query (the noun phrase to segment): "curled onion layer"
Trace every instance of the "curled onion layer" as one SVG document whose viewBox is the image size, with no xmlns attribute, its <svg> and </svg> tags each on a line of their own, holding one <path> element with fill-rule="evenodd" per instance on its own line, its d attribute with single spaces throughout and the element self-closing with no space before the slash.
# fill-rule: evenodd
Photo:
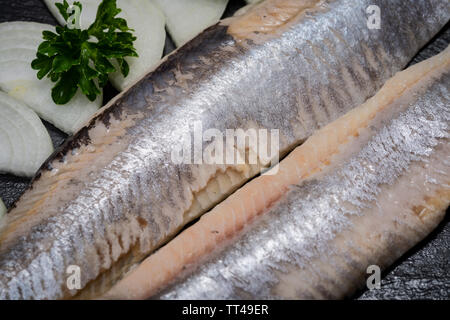
<svg viewBox="0 0 450 320">
<path fill-rule="evenodd" d="M 5 172 L 14 174 L 20 176 L 32 177 L 53 151 L 53 147 L 51 139 L 44 125 L 35 112 L 24 104 L 5 93 L 0 92 L 0 172 Z"/>
</svg>

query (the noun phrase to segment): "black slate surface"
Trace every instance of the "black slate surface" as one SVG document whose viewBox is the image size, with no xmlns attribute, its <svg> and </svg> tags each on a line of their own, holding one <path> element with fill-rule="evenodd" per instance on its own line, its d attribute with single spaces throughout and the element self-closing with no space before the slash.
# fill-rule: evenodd
<svg viewBox="0 0 450 320">
<path fill-rule="evenodd" d="M 381 285 L 381 289 L 371 291 L 363 290 L 355 295 L 354 298 L 361 299 L 450 299 L 450 218 L 447 210 L 446 217 L 439 227 L 423 241 L 412 249 L 383 274 Z M 11 21 L 34 21 L 56 25 L 56 21 L 41 0 L 0 0 L 0 22 Z M 10 175 L 0 174 L 0 196 L 8 207 L 20 196 L 28 184 L 30 180 Z M 449 25 L 419 53 L 411 63 L 416 63 L 431 56 L 445 49 L 450 42 L 450 29 Z M 45 123 L 54 143 L 55 147 L 59 146 L 67 136 L 49 123 Z M 246 3 L 242 0 L 236 1 L 231 0 L 225 13 L 227 17 Z M 104 99 L 105 103 L 117 93 L 113 87 L 109 86 L 105 88 Z M 169 37 L 166 42 L 164 53 L 168 53 L 175 48 Z"/>
</svg>

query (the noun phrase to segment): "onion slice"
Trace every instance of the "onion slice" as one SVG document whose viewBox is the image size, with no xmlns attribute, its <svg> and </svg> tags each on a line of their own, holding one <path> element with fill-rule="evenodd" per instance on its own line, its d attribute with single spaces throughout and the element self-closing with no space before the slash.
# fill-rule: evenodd
<svg viewBox="0 0 450 320">
<path fill-rule="evenodd" d="M 17 99 L 23 102 L 31 108 L 42 118 L 46 120 L 68 134 L 72 134 L 84 124 L 98 109 L 102 103 L 102 97 L 100 96 L 93 102 L 89 101 L 79 90 L 72 100 L 67 105 L 58 105 L 53 102 L 51 95 L 51 90 L 54 84 L 50 79 L 46 78 L 39 80 L 37 77 L 37 71 L 31 68 L 31 62 L 36 56 L 37 48 L 42 41 L 42 31 L 47 30 L 54 31 L 54 27 L 49 25 L 31 22 L 6 22 L 0 24 L 0 41 L 2 45 L 0 49 L 0 89 Z"/>
<path fill-rule="evenodd" d="M 161 9 L 166 16 L 167 22 L 167 29 L 175 43 L 178 47 L 186 43 L 208 27 L 218 22 L 223 14 L 227 6 L 228 0 L 153 0 Z"/>
<path fill-rule="evenodd" d="M 130 86 L 149 72 L 158 64 L 162 56 L 164 48 L 166 34 L 165 29 L 165 18 L 163 13 L 149 0 L 118 0 L 117 5 L 122 11 L 118 16 L 126 19 L 128 26 L 134 30 L 134 34 L 137 38 L 134 44 L 139 57 L 128 57 L 124 59 L 129 63 L 130 69 L 128 76 L 124 78 L 120 72 L 112 73 L 109 78 L 115 88 L 121 91 Z M 81 28 L 86 29 L 95 21 L 97 9 L 102 0 L 85 0 L 81 2 L 83 6 L 80 19 L 80 24 Z M 62 17 L 54 4 L 55 0 L 44 0 L 51 12 L 61 24 L 65 24 L 65 20 Z M 68 3 L 73 4 L 74 0 L 69 0 Z"/>
<path fill-rule="evenodd" d="M 43 163 L 53 151 L 53 147 L 51 139 L 46 129 L 36 113 L 24 104 L 5 93 L 0 91 L 0 172 L 6 172 L 21 176 L 32 177 Z"/>
</svg>

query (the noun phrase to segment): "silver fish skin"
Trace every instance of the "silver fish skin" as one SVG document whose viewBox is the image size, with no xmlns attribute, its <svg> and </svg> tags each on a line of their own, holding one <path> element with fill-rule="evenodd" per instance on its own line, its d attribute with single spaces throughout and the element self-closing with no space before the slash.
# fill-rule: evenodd
<svg viewBox="0 0 450 320">
<path fill-rule="evenodd" d="M 335 299 L 347 297 L 366 284 L 368 266 L 377 266 L 383 270 L 432 231 L 445 215 L 450 199 L 450 68 L 448 63 L 444 70 L 434 74 L 430 79 L 423 79 L 389 106 L 389 110 L 380 112 L 355 139 L 342 146 L 342 150 L 328 169 L 291 188 L 286 195 L 229 245 L 219 250 L 186 279 L 180 279 L 156 297 L 163 299 Z"/>
<path fill-rule="evenodd" d="M 171 158 L 172 149 L 184 136 L 191 134 L 192 124 L 199 120 L 204 128 L 229 129 L 280 129 L 280 152 L 284 154 L 303 141 L 316 130 L 363 102 L 377 91 L 385 81 L 408 63 L 418 50 L 438 32 L 450 18 L 449 5 L 442 0 L 350 0 L 316 1 L 268 0 L 254 9 L 266 11 L 268 20 L 253 20 L 252 12 L 230 19 L 208 29 L 163 61 L 159 66 L 101 110 L 89 123 L 62 146 L 35 177 L 31 186 L 8 214 L 0 230 L 0 299 L 55 299 L 77 297 L 89 298 L 96 297 L 109 288 L 132 266 L 172 237 L 184 225 L 207 210 L 259 171 L 259 167 L 251 168 L 245 174 L 235 165 L 174 164 Z M 239 175 L 240 181 L 228 185 L 199 208 L 190 210 L 219 173 Z M 381 30 L 367 29 L 366 7 L 377 4 L 382 10 L 382 26 Z M 81 289 L 67 288 L 67 267 L 79 265 L 81 273 Z"/>
</svg>

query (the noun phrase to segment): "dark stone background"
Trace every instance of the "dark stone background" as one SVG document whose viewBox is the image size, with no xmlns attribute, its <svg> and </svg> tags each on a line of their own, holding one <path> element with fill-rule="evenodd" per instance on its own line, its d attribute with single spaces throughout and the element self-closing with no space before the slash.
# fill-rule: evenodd
<svg viewBox="0 0 450 320">
<path fill-rule="evenodd" d="M 423 241 L 412 249 L 383 274 L 381 289 L 372 291 L 364 290 L 356 294 L 353 298 L 362 299 L 450 299 L 450 218 L 447 210 L 446 218 L 436 230 Z M 41 0 L 0 0 L 0 22 L 21 20 L 22 21 L 34 21 L 56 25 L 56 21 L 52 16 L 45 5 Z M 7 206 L 9 206 L 23 193 L 30 180 L 0 173 L 0 196 Z M 415 58 L 410 64 L 413 64 L 434 55 L 446 48 L 450 41 L 450 29 L 448 24 Z M 50 133 L 55 147 L 59 146 L 67 136 L 52 125 L 45 123 Z M 245 4 L 244 0 L 235 1 L 231 0 L 224 15 L 228 16 Z M 105 103 L 118 92 L 109 85 L 104 92 Z M 169 37 L 166 42 L 165 55 L 175 48 Z"/>
</svg>

